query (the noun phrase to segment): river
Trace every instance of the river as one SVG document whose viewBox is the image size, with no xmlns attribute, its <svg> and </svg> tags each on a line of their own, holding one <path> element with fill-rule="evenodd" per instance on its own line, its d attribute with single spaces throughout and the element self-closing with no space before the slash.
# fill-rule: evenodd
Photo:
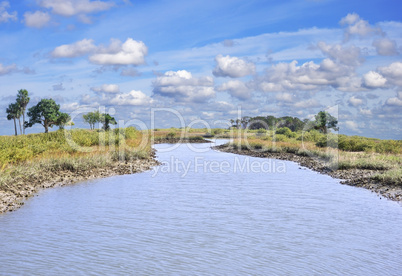
<svg viewBox="0 0 402 276">
<path fill-rule="evenodd" d="M 383 199 L 367 190 L 343 185 L 337 180 L 304 168 L 292 162 L 248 157 L 210 150 L 210 144 L 172 145 L 156 145 L 158 159 L 164 164 L 151 171 L 84 182 L 73 185 L 43 190 L 39 195 L 28 200 L 22 208 L 14 212 L 0 215 L 0 275 L 307 275 L 402 275 L 402 207 L 397 203 Z"/>
</svg>

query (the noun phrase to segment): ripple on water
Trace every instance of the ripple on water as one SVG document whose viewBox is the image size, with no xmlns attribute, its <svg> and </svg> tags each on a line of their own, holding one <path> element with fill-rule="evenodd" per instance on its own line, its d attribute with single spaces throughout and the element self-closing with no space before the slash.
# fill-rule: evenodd
<svg viewBox="0 0 402 276">
<path fill-rule="evenodd" d="M 43 191 L 40 196 L 30 199 L 23 208 L 15 212 L 0 216 L 0 251 L 7 254 L 0 254 L 0 275 L 66 275 L 111 274 L 116 275 L 139 274 L 204 274 L 211 275 L 234 274 L 268 275 L 273 274 L 376 275 L 381 274 L 400 275 L 402 250 L 400 231 L 402 224 L 402 208 L 394 202 L 382 200 L 366 190 L 342 185 L 336 180 L 309 170 L 299 170 L 297 165 L 291 162 L 277 161 L 285 163 L 286 173 L 217 173 L 192 170 L 183 178 L 180 172 L 170 171 L 163 173 L 148 172 L 134 175 L 121 176 L 85 182 L 80 184 Z M 158 158 L 166 163 L 170 162 L 172 155 L 184 162 L 194 165 L 196 157 L 201 157 L 200 161 L 235 162 L 234 155 L 212 151 L 196 153 L 182 145 L 172 152 L 158 152 Z M 236 156 L 238 162 L 250 157 Z M 254 162 L 262 162 L 263 159 L 250 158 Z M 210 147 L 205 144 L 196 147 Z"/>
</svg>

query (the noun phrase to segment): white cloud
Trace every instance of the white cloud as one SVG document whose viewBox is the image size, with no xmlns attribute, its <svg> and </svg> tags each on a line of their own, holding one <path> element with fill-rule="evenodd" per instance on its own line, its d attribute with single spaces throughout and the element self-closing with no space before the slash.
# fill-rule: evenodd
<svg viewBox="0 0 402 276">
<path fill-rule="evenodd" d="M 197 78 L 193 77 L 191 73 L 185 70 L 180 70 L 178 71 L 168 71 L 163 75 L 158 77 L 153 83 L 153 92 L 158 95 L 174 98 L 176 101 L 183 102 L 203 102 L 207 101 L 215 96 L 215 92 L 213 86 L 213 77 L 207 77 Z"/>
<path fill-rule="evenodd" d="M 316 99 L 311 99 L 307 100 L 295 103 L 294 106 L 298 108 L 307 108 L 316 107 L 320 106 L 320 105 Z"/>
<path fill-rule="evenodd" d="M 353 97 L 350 97 L 348 101 L 349 103 L 350 104 L 354 106 L 358 106 L 363 104 L 364 103 L 363 99 L 355 97 L 356 96 L 351 96 Z"/>
<path fill-rule="evenodd" d="M 26 25 L 26 26 L 31 27 L 37 28 L 41 28 L 47 25 L 47 24 L 51 19 L 50 15 L 48 13 L 40 11 L 37 11 L 33 13 L 31 12 L 26 12 L 24 15 L 24 21 Z"/>
<path fill-rule="evenodd" d="M 114 96 L 114 97 L 110 99 L 109 103 L 113 105 L 124 106 L 129 106 L 127 105 L 133 106 L 144 105 L 148 105 L 152 103 L 153 101 L 150 97 L 145 95 L 144 93 L 140 91 L 132 90 L 131 92 L 124 94 L 118 94 Z"/>
<path fill-rule="evenodd" d="M 4 65 L 0 63 L 0 76 L 3 75 L 9 74 L 18 70 L 16 64 L 12 64 L 7 66 L 4 66 Z"/>
<path fill-rule="evenodd" d="M 345 127 L 351 130 L 355 131 L 360 132 L 359 127 L 359 126 L 356 122 L 352 121 L 345 121 L 343 124 Z"/>
<path fill-rule="evenodd" d="M 46 8 L 51 9 L 53 13 L 64 16 L 72 16 L 82 14 L 94 13 L 107 10 L 114 6 L 113 2 L 94 1 L 86 0 L 43 0 L 39 2 L 42 7 Z"/>
<path fill-rule="evenodd" d="M 67 44 L 56 47 L 51 53 L 52 57 L 59 58 L 71 58 L 81 56 L 89 53 L 93 51 L 97 48 L 93 43 L 93 39 L 84 39 L 71 44 Z"/>
<path fill-rule="evenodd" d="M 292 102 L 293 100 L 292 94 L 288 93 L 280 93 L 278 94 L 277 94 L 275 98 L 280 101 L 287 102 Z"/>
<path fill-rule="evenodd" d="M 98 93 L 108 93 L 115 94 L 120 92 L 120 89 L 118 85 L 116 84 L 104 84 L 98 87 L 92 87 L 91 90 Z"/>
<path fill-rule="evenodd" d="M 112 41 L 108 48 L 99 48 L 97 53 L 92 55 L 89 59 L 92 63 L 104 65 L 139 65 L 145 63 L 145 57 L 148 53 L 148 49 L 145 44 L 141 41 L 136 41 L 129 37 L 123 44 L 118 40 L 112 40 Z"/>
<path fill-rule="evenodd" d="M 361 109 L 359 110 L 360 114 L 367 116 L 371 116 L 372 115 L 372 111 L 369 109 Z"/>
<path fill-rule="evenodd" d="M 339 44 L 333 45 L 329 45 L 324 42 L 320 41 L 317 45 L 322 52 L 331 58 L 331 59 L 340 63 L 352 66 L 356 66 L 360 64 L 363 60 L 361 56 L 361 50 L 360 48 L 353 45 L 348 47 L 343 47 L 343 46 Z"/>
<path fill-rule="evenodd" d="M 402 62 L 395 62 L 387 66 L 383 67 L 379 67 L 378 70 L 388 81 L 389 82 L 393 84 L 398 86 L 402 86 Z"/>
<path fill-rule="evenodd" d="M 332 87 L 342 91 L 356 91 L 361 90 L 360 85 L 360 81 L 355 75 L 353 67 L 337 63 L 330 59 L 325 59 L 319 64 L 317 64 L 312 61 L 305 63 L 297 67 L 298 61 L 293 61 L 289 63 L 279 63 L 267 69 L 265 75 L 261 78 L 257 79 L 257 85 L 263 92 L 281 92 L 297 90 L 304 90 L 304 91 L 321 89 L 325 87 Z"/>
<path fill-rule="evenodd" d="M 10 7 L 9 3 L 8 1 L 4 1 L 0 3 L 0 23 L 7 22 L 10 20 L 15 21 L 17 20 L 17 12 L 15 11 L 10 14 L 5 10 Z"/>
<path fill-rule="evenodd" d="M 388 98 L 386 102 L 387 105 L 394 106 L 401 106 L 402 108 L 402 101 L 401 99 L 396 97 L 391 97 L 393 98 Z"/>
<path fill-rule="evenodd" d="M 217 88 L 218 91 L 226 91 L 232 96 L 241 100 L 245 100 L 250 98 L 251 96 L 251 91 L 242 81 L 236 80 L 231 80 L 225 83 L 224 83 Z"/>
<path fill-rule="evenodd" d="M 385 78 L 380 74 L 374 71 L 370 71 L 364 75 L 363 76 L 363 86 L 369 88 L 381 88 L 386 86 L 387 79 Z"/>
<path fill-rule="evenodd" d="M 347 26 L 344 31 L 345 39 L 345 40 L 349 40 L 351 36 L 357 36 L 361 38 L 366 37 L 377 34 L 381 35 L 383 32 L 381 28 L 377 27 L 372 27 L 368 22 L 368 21 L 361 19 L 359 15 L 355 13 L 351 14 L 349 14 L 345 17 L 341 19 L 340 24 L 343 25 L 347 25 Z"/>
<path fill-rule="evenodd" d="M 213 71 L 213 74 L 218 77 L 229 77 L 234 78 L 245 77 L 243 76 L 254 74 L 255 70 L 255 64 L 236 57 L 218 55 L 215 59 L 216 63 L 216 66 Z"/>
<path fill-rule="evenodd" d="M 395 41 L 388 38 L 380 38 L 382 39 L 378 39 L 373 42 L 373 46 L 375 47 L 378 54 L 384 56 L 389 56 L 398 55 L 397 45 Z"/>
</svg>

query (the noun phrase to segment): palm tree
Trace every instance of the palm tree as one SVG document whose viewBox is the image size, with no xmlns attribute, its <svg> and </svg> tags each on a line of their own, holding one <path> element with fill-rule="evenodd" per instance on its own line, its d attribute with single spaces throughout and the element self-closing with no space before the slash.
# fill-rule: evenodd
<svg viewBox="0 0 402 276">
<path fill-rule="evenodd" d="M 28 91 L 24 89 L 20 89 L 18 92 L 17 97 L 17 102 L 20 108 L 22 116 L 23 116 L 23 126 L 24 124 L 23 131 L 24 136 L 25 134 L 25 114 L 26 108 L 30 100 L 30 99 L 28 96 Z"/>
<path fill-rule="evenodd" d="M 10 120 L 14 120 L 15 131 L 15 135 L 17 136 L 17 132 L 16 119 L 19 119 L 21 114 L 20 111 L 19 105 L 16 103 L 11 103 L 6 110 L 7 114 L 7 119 Z M 21 125 L 20 126 L 21 128 Z"/>
</svg>

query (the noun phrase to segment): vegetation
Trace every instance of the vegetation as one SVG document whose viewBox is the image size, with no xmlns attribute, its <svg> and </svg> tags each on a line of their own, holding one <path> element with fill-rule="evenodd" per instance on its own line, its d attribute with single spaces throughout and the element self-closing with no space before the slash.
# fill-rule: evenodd
<svg viewBox="0 0 402 276">
<path fill-rule="evenodd" d="M 29 118 L 29 122 L 25 122 L 25 127 L 31 127 L 36 124 L 41 124 L 45 129 L 45 133 L 48 133 L 49 128 L 51 128 L 55 125 L 60 126 L 64 126 L 69 119 L 69 115 L 65 113 L 59 112 L 60 106 L 52 99 L 42 99 L 38 104 L 28 109 L 28 113 L 27 114 Z"/>
<path fill-rule="evenodd" d="M 17 97 L 17 103 L 19 107 L 21 113 L 23 117 L 23 130 L 22 134 L 26 135 L 25 134 L 25 112 L 28 104 L 30 100 L 30 98 L 28 95 L 28 91 L 24 89 L 20 89 L 18 92 Z"/>
<path fill-rule="evenodd" d="M 103 124 L 102 128 L 106 131 L 110 129 L 110 125 L 116 125 L 117 123 L 114 117 L 113 117 L 108 114 L 102 114 L 100 120 Z"/>
<path fill-rule="evenodd" d="M 101 122 L 101 115 L 99 111 L 93 111 L 95 112 L 90 112 L 86 114 L 83 115 L 83 117 L 84 121 L 90 125 L 90 129 L 95 129 L 95 124 Z"/>
</svg>

